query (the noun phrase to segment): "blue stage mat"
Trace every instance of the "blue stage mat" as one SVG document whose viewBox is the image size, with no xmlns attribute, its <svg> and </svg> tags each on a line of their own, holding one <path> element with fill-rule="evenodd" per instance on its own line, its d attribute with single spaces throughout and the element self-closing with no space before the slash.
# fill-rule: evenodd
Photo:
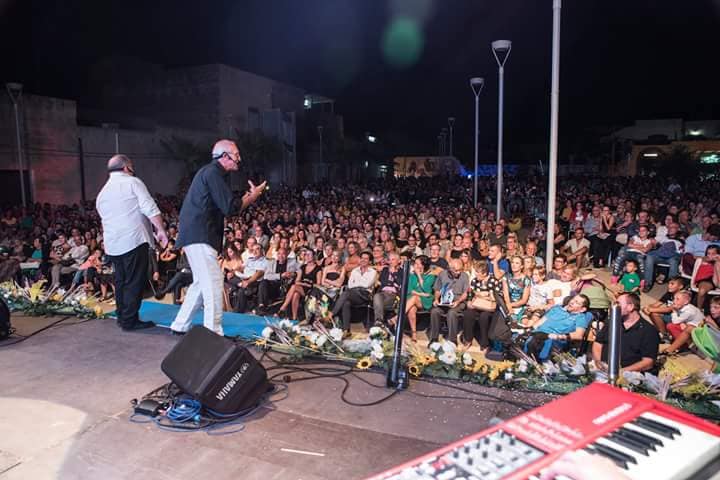
<svg viewBox="0 0 720 480">
<path fill-rule="evenodd" d="M 222 321 L 224 335 L 232 337 L 239 337 L 247 339 L 253 339 L 261 334 L 262 330 L 267 326 L 268 322 L 273 322 L 276 320 L 272 317 L 264 317 L 248 314 L 243 314 L 228 312 L 223 312 Z M 181 306 L 148 301 L 143 301 L 140 309 L 139 316 L 142 321 L 151 321 L 160 326 L 169 327 L 174 320 Z M 191 320 L 193 325 L 203 325 L 203 310 L 199 309 Z"/>
</svg>

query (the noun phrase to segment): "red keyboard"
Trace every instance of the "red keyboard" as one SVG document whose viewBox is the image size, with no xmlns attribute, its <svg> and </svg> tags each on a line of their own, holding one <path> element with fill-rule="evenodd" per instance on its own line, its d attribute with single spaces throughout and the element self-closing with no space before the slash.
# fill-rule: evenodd
<svg viewBox="0 0 720 480">
<path fill-rule="evenodd" d="M 375 476 L 371 480 L 462 480 L 534 479 L 539 472 L 559 457 L 563 452 L 581 449 L 609 458 L 629 477 L 635 479 L 654 480 L 714 478 L 720 471 L 720 427 L 663 403 L 604 384 L 595 383 L 552 402 Z"/>
</svg>

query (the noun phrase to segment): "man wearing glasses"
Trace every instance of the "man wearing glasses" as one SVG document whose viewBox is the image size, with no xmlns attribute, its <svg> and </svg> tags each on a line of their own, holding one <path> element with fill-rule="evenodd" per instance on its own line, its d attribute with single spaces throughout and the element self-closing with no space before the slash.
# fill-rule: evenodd
<svg viewBox="0 0 720 480">
<path fill-rule="evenodd" d="M 250 188 L 240 199 L 235 198 L 226 180 L 228 172 L 237 171 L 241 160 L 241 156 L 235 143 L 229 140 L 220 140 L 214 146 L 212 152 L 212 161 L 200 169 L 196 174 L 186 195 L 180 212 L 179 223 L 179 233 L 175 248 L 183 248 L 193 274 L 193 282 L 188 289 L 183 303 L 171 327 L 173 333 L 184 334 L 190 327 L 192 316 L 202 304 L 204 308 L 204 326 L 223 336 L 221 319 L 223 306 L 223 275 L 216 257 L 222 246 L 224 226 L 224 217 L 230 215 L 237 209 L 242 210 L 254 202 L 266 187 L 266 182 L 256 186 L 252 181 L 248 181 Z"/>
</svg>

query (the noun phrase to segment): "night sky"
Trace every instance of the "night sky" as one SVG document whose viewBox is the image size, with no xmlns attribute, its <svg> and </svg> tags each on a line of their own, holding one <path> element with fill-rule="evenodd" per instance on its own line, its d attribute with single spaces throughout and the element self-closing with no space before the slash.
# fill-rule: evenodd
<svg viewBox="0 0 720 480">
<path fill-rule="evenodd" d="M 89 69 L 102 58 L 113 55 L 129 55 L 168 65 L 187 65 L 220 62 L 300 86 L 308 91 L 337 98 L 336 110 L 344 115 L 348 132 L 400 136 L 432 147 L 448 116 L 456 116 L 456 150 L 466 157 L 471 150 L 474 100 L 467 80 L 474 75 L 487 78 L 481 98 L 481 142 L 491 146 L 497 134 L 497 68 L 489 46 L 494 39 L 512 39 L 514 47 L 506 66 L 506 144 L 547 143 L 548 134 L 552 0 L 208 0 L 201 1 L 171 0 L 120 1 L 110 0 L 0 0 L 1 81 L 22 81 L 30 92 L 80 99 L 87 88 Z M 586 127 L 625 124 L 637 118 L 677 116 L 693 119 L 720 119 L 720 53 L 720 0 L 566 0 L 563 4 L 561 75 L 561 136 L 565 139 Z M 395 22 L 397 37 L 390 33 Z"/>
</svg>

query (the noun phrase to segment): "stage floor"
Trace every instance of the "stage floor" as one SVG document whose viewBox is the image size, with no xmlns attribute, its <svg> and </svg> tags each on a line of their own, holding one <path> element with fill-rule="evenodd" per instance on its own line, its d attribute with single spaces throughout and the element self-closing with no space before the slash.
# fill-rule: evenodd
<svg viewBox="0 0 720 480">
<path fill-rule="evenodd" d="M 158 365 L 178 339 L 159 327 L 135 333 L 120 332 L 112 320 L 96 320 L 78 325 L 53 327 L 19 344 L 0 348 L 0 479 L 196 479 L 319 479 L 362 478 L 486 427 L 492 417 L 510 418 L 521 411 L 505 401 L 481 401 L 429 399 L 405 391 L 374 407 L 351 407 L 340 401 L 341 381 L 329 379 L 289 383 L 289 397 L 275 404 L 274 410 L 263 408 L 246 421 L 245 431 L 224 436 L 210 436 L 202 432 L 180 433 L 161 431 L 153 425 L 129 423 L 130 401 L 167 382 Z M 461 383 L 462 387 L 512 400 L 539 405 L 553 398 L 543 394 L 516 393 Z M 349 400 L 368 403 L 387 394 L 387 390 L 375 389 L 350 376 Z M 433 395 L 468 396 L 448 388 L 417 381 L 411 383 L 411 391 Z M 382 385 L 385 376 L 364 372 L 364 379 Z M 35 320 L 22 318 L 24 325 Z"/>
</svg>

